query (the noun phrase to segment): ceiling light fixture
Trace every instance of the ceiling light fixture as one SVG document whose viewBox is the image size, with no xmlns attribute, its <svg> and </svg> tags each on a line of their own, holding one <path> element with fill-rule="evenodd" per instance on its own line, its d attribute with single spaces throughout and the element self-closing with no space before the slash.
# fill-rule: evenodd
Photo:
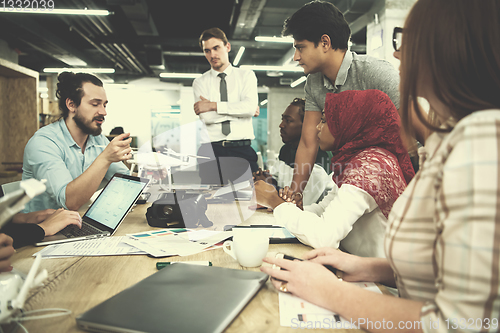
<svg viewBox="0 0 500 333">
<path fill-rule="evenodd" d="M 261 42 L 265 42 L 284 43 L 293 43 L 294 39 L 291 37 L 281 37 L 271 36 L 273 37 L 267 36 L 256 36 L 255 39 L 255 41 Z"/>
<path fill-rule="evenodd" d="M 234 66 L 237 66 L 238 65 L 245 50 L 245 47 L 243 46 L 242 45 L 239 49 L 238 53 L 237 54 L 233 63 Z"/>
<path fill-rule="evenodd" d="M 1 13 L 7 13 L 30 14 L 41 14 L 64 15 L 81 15 L 104 16 L 108 16 L 114 13 L 106 10 L 101 10 L 79 9 L 57 9 L 53 8 L 53 9 L 48 8 L 44 10 L 35 8 L 28 8 L 28 10 L 20 10 L 17 8 L 14 10 L 2 10 Z"/>
<path fill-rule="evenodd" d="M 188 56 L 196 56 L 203 57 L 205 56 L 203 52 L 193 52 L 175 51 L 162 51 L 163 55 L 174 56 L 183 56 L 181 57 Z"/>
<path fill-rule="evenodd" d="M 287 72 L 295 72 L 300 73 L 298 72 L 303 72 L 303 68 L 296 66 L 282 66 L 262 65 L 243 65 L 239 67 L 256 71 Z"/>
<path fill-rule="evenodd" d="M 300 84 L 306 80 L 306 76 L 302 76 L 302 77 L 296 80 L 290 84 L 290 87 L 293 88 Z"/>
<path fill-rule="evenodd" d="M 44 68 L 43 71 L 45 73 L 59 73 L 67 71 L 69 72 L 80 73 L 88 73 L 107 74 L 111 74 L 115 73 L 115 69 L 113 68 Z"/>
<path fill-rule="evenodd" d="M 199 77 L 203 74 L 195 73 L 161 73 L 158 75 L 162 78 L 183 78 L 194 79 Z"/>
</svg>

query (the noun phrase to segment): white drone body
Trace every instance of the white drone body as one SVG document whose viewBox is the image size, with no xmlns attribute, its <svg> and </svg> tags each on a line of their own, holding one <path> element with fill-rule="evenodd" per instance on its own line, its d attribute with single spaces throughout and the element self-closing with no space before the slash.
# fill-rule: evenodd
<svg viewBox="0 0 500 333">
<path fill-rule="evenodd" d="M 46 269 L 42 270 L 39 274 L 36 274 L 40 265 L 41 255 L 37 254 L 36 258 L 24 282 L 20 275 L 10 272 L 5 272 L 0 274 L 0 324 L 5 324 L 10 323 L 13 319 L 17 317 L 24 305 L 29 290 L 35 287 L 41 286 L 43 281 L 47 278 L 48 274 Z"/>
<path fill-rule="evenodd" d="M 182 154 L 178 153 L 171 149 L 167 148 L 162 152 L 142 151 L 142 148 L 138 151 L 133 151 L 132 157 L 133 158 L 127 161 L 131 166 L 130 172 L 131 176 L 136 164 L 138 167 L 138 175 L 141 175 L 144 170 L 155 171 L 159 172 L 166 171 L 167 173 L 167 183 L 166 187 L 162 186 L 160 179 L 160 187 L 167 191 L 173 190 L 171 172 L 172 167 L 185 166 L 189 164 L 190 158 L 209 159 L 208 157 Z"/>
<path fill-rule="evenodd" d="M 0 324 L 5 324 L 11 322 L 19 313 L 23 307 L 30 289 L 40 285 L 46 279 L 48 274 L 45 269 L 36 275 L 42 256 L 38 254 L 23 284 L 23 278 L 18 274 L 10 272 L 6 272 L 0 273 Z M 6 195 L 0 199 L 0 227 L 11 219 L 12 216 L 24 208 L 25 203 L 29 202 L 33 197 L 44 192 L 46 188 L 43 181 L 33 179 L 20 182 L 20 189 Z"/>
</svg>

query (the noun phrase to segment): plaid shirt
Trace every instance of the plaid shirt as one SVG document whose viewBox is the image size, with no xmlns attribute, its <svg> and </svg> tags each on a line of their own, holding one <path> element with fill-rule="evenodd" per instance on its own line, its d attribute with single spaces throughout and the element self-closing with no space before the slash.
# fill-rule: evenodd
<svg viewBox="0 0 500 333">
<path fill-rule="evenodd" d="M 435 331 L 486 331 L 495 332 L 499 330 L 500 304 L 499 288 L 500 278 L 500 122 L 500 110 L 473 112 L 456 124 L 450 133 L 434 133 L 427 139 L 420 170 L 394 205 L 388 220 L 385 245 L 386 255 L 394 271 L 399 292 L 401 297 L 426 302 L 421 312 L 422 329 L 426 332 Z"/>
</svg>

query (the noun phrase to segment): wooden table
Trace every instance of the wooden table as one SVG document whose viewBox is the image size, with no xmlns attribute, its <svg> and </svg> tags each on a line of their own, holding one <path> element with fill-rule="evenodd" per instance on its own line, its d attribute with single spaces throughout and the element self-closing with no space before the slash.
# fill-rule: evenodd
<svg viewBox="0 0 500 333">
<path fill-rule="evenodd" d="M 161 261 L 182 261 L 209 260 L 216 266 L 237 269 L 259 270 L 256 268 L 243 268 L 233 258 L 226 254 L 220 248 L 185 257 L 173 257 L 156 259 L 143 255 L 87 257 L 77 257 L 61 259 L 43 259 L 40 267 L 48 270 L 49 276 L 43 287 L 33 290 L 25 305 L 26 310 L 50 308 L 63 308 L 72 310 L 72 315 L 23 323 L 30 333 L 41 332 L 83 332 L 76 327 L 75 317 L 156 272 L 156 262 Z M 278 293 L 269 280 L 263 288 L 226 330 L 226 332 L 291 332 L 297 330 L 279 325 Z M 210 204 L 206 215 L 214 224 L 210 230 L 223 230 L 223 226 L 229 224 L 240 224 L 242 215 L 251 217 L 243 224 L 273 224 L 274 218 L 272 214 L 261 210 L 255 212 L 248 209 L 248 204 L 242 204 L 239 209 L 235 204 Z M 127 217 L 117 231 L 117 236 L 154 229 L 147 224 L 145 213 L 149 203 L 136 207 Z M 32 254 L 39 251 L 40 247 L 27 246 L 18 250 L 12 261 L 15 269 L 27 273 L 33 262 Z M 268 256 L 272 257 L 280 252 L 299 257 L 312 248 L 301 244 L 270 244 Z"/>
</svg>

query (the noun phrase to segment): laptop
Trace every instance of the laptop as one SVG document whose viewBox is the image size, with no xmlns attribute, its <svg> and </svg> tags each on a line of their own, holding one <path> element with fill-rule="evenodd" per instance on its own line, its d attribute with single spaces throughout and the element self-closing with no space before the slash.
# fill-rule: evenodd
<svg viewBox="0 0 500 333">
<path fill-rule="evenodd" d="M 175 265 L 170 265 L 80 315 L 76 319 L 78 328 L 89 331 L 98 332 L 107 332 L 128 333 L 137 332 L 160 333 L 205 333 L 222 332 L 234 319 L 267 281 L 268 275 L 263 273 L 246 270 L 238 270 L 212 266 L 200 266 L 179 263 Z"/>
<path fill-rule="evenodd" d="M 107 184 L 96 199 L 91 205 L 83 216 L 81 229 L 73 225 L 68 226 L 55 235 L 46 237 L 34 245 L 41 246 L 86 239 L 90 239 L 113 235 L 147 185 L 149 181 L 148 179 L 121 174 L 115 174 Z"/>
</svg>

